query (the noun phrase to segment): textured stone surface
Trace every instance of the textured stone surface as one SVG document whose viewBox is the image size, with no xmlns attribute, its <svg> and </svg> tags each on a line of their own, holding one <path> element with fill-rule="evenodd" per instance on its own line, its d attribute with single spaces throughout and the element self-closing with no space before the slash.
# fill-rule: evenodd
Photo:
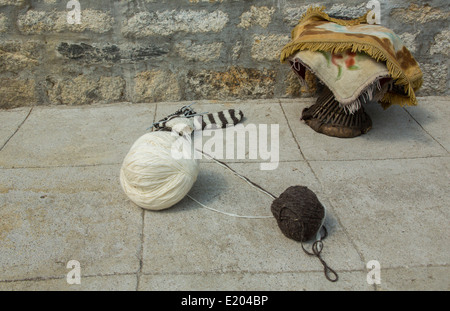
<svg viewBox="0 0 450 311">
<path fill-rule="evenodd" d="M 418 43 L 416 39 L 419 33 L 420 32 L 412 33 L 404 32 L 406 33 L 399 34 L 399 36 L 405 45 L 411 53 L 417 52 L 416 51 Z"/>
<path fill-rule="evenodd" d="M 243 42 L 239 41 L 233 46 L 232 51 L 232 59 L 235 60 L 239 59 L 242 53 L 242 43 Z"/>
<path fill-rule="evenodd" d="M 186 40 L 181 42 L 175 46 L 179 55 L 183 58 L 189 61 L 209 62 L 218 59 L 220 56 L 223 45 L 223 42 L 217 42 L 206 44 L 196 44 L 189 40 Z"/>
<path fill-rule="evenodd" d="M 51 104 L 76 105 L 82 105 L 91 104 L 97 101 L 115 102 L 120 101 L 123 97 L 125 86 L 125 81 L 120 77 L 102 77 L 98 79 L 94 78 L 91 78 L 81 75 L 73 79 L 57 80 L 51 78 L 47 78 L 48 89 L 47 93 Z"/>
<path fill-rule="evenodd" d="M 355 5 L 347 4 L 335 4 L 327 6 L 326 12 L 331 15 L 338 16 L 342 16 L 352 18 L 356 18 L 366 13 L 367 11 L 366 6 L 367 2 L 363 3 L 359 2 Z M 283 19 L 285 23 L 292 27 L 296 26 L 303 15 L 311 5 L 319 6 L 323 3 L 317 3 L 313 4 L 309 3 L 308 4 L 294 5 L 287 7 L 283 10 Z"/>
<path fill-rule="evenodd" d="M 253 42 L 251 52 L 253 58 L 260 61 L 267 60 L 273 60 L 271 61 L 279 60 L 281 51 L 284 46 L 289 42 L 290 38 L 289 36 L 282 35 L 278 35 L 272 34 L 274 35 L 265 36 L 255 35 L 253 38 Z"/>
<path fill-rule="evenodd" d="M 38 102 L 35 86 L 35 81 L 30 79 L 20 79 L 4 78 L 0 78 L 0 94 L 3 94 L 0 98 L 0 108 L 12 108 L 24 106 L 30 106 Z"/>
<path fill-rule="evenodd" d="M 38 65 L 39 63 L 37 60 L 27 56 L 19 52 L 13 53 L 0 50 L 0 72 L 18 72 L 22 70 L 27 68 L 31 68 Z"/>
<path fill-rule="evenodd" d="M 40 59 L 44 53 L 45 47 L 41 40 L 27 40 L 22 38 L 15 40 L 0 40 L 0 50 L 10 53 L 15 54 L 22 55 L 26 57 L 31 59 L 36 60 Z"/>
<path fill-rule="evenodd" d="M 73 43 L 61 42 L 57 48 L 58 53 L 62 55 L 64 58 L 81 61 L 88 63 L 107 63 L 111 62 L 115 63 L 119 62 L 123 63 L 130 62 L 137 62 L 157 58 L 165 55 L 169 52 L 165 45 L 158 46 L 156 45 L 143 46 L 145 45 L 127 44 L 116 45 L 112 44 L 97 46 L 84 43 Z"/>
<path fill-rule="evenodd" d="M 434 38 L 434 43 L 431 47 L 430 50 L 430 54 L 432 55 L 437 54 L 441 54 L 449 56 L 450 54 L 450 30 L 444 30 L 436 35 Z"/>
<path fill-rule="evenodd" d="M 101 49 L 85 43 L 75 44 L 69 44 L 65 42 L 61 42 L 59 46 L 57 47 L 57 51 L 63 56 L 69 59 L 77 59 L 86 61 L 91 62 L 106 62 L 111 61 L 116 62 L 120 60 L 119 48 L 115 45 L 108 46 Z"/>
<path fill-rule="evenodd" d="M 222 11 L 208 12 L 203 10 L 201 11 L 185 10 L 177 11 L 173 10 L 173 11 L 142 12 L 138 13 L 126 21 L 122 30 L 123 34 L 127 37 L 135 37 L 139 38 L 148 36 L 161 35 L 165 36 L 180 31 L 193 33 L 202 32 L 217 32 L 223 29 L 223 28 L 228 21 L 228 15 Z"/>
<path fill-rule="evenodd" d="M 264 28 L 268 26 L 271 21 L 272 16 L 275 11 L 275 8 L 269 8 L 264 6 L 260 7 L 251 6 L 250 10 L 242 13 L 241 17 L 241 21 L 238 25 L 238 27 L 247 28 L 258 25 Z"/>
<path fill-rule="evenodd" d="M 67 103 L 88 104 L 94 102 L 137 101 L 222 99 L 233 100 L 241 98 L 290 98 L 317 95 L 315 87 L 309 91 L 300 87 L 291 74 L 288 65 L 279 63 L 279 53 L 290 38 L 291 31 L 311 5 L 324 5 L 326 14 L 354 18 L 367 12 L 367 2 L 352 0 L 337 2 L 280 1 L 262 0 L 257 2 L 220 0 L 170 1 L 142 0 L 100 1 L 81 1 L 81 24 L 69 24 L 67 18 L 73 10 L 65 8 L 67 3 L 54 0 L 37 0 L 17 1 L 3 0 L 0 5 L 0 79 L 34 80 L 37 104 Z M 413 53 L 424 74 L 425 82 L 417 95 L 444 95 L 450 92 L 446 69 L 448 54 L 448 36 L 447 23 L 450 12 L 443 0 L 413 4 L 406 0 L 394 0 L 381 6 L 381 23 L 398 34 Z M 120 77 L 123 81 L 111 79 L 112 84 L 105 93 L 98 83 L 102 77 Z M 4 106 L 16 107 L 19 102 L 29 106 L 29 101 L 18 101 Z M 141 72 L 151 72 L 154 78 L 140 76 Z M 116 86 L 120 89 L 108 95 Z M 81 91 L 78 96 L 72 90 Z M 150 83 L 147 90 L 144 83 Z M 33 49 L 30 42 L 36 43 Z"/>
<path fill-rule="evenodd" d="M 39 34 L 51 32 L 79 32 L 90 31 L 94 33 L 105 33 L 111 30 L 115 19 L 109 14 L 111 13 L 95 10 L 88 9 L 81 12 L 82 24 L 69 24 L 67 21 L 67 13 L 63 11 L 46 11 L 30 10 L 25 13 L 20 15 L 18 18 L 17 24 L 20 31 L 25 34 Z"/>
<path fill-rule="evenodd" d="M 391 16 L 392 18 L 400 20 L 404 22 L 411 23 L 424 23 L 435 20 L 446 19 L 450 17 L 450 12 L 442 10 L 439 8 L 435 8 L 427 4 L 420 6 L 413 3 L 407 8 L 396 8 L 392 9 Z"/>
<path fill-rule="evenodd" d="M 358 1 L 353 5 L 349 3 L 341 4 L 340 3 L 334 4 L 327 10 L 328 14 L 331 15 L 341 17 L 356 18 L 362 16 L 370 9 L 366 8 L 367 4 L 366 2 L 360 2 Z"/>
<path fill-rule="evenodd" d="M 7 17 L 3 14 L 0 14 L 0 33 L 3 33 L 7 31 L 9 27 L 9 21 Z"/>
<path fill-rule="evenodd" d="M 419 65 L 424 73 L 423 78 L 423 84 L 421 89 L 416 93 L 420 96 L 429 95 L 434 95 L 445 94 L 448 84 L 448 73 L 447 66 L 443 65 L 446 63 L 423 63 Z"/>
<path fill-rule="evenodd" d="M 23 5 L 22 4 L 26 1 L 24 0 L 0 0 L 0 6 L 12 5 L 17 6 Z"/>
<path fill-rule="evenodd" d="M 275 72 L 270 70 L 264 70 L 260 71 L 255 69 L 236 67 L 232 67 L 223 72 L 206 70 L 198 71 L 192 71 L 188 72 L 186 81 L 188 98 L 191 97 L 197 99 L 203 98 L 208 99 L 222 99 L 226 98 L 243 99 L 255 96 L 262 98 L 270 98 L 274 96 Z"/>
<path fill-rule="evenodd" d="M 180 100 L 180 87 L 179 87 L 176 75 L 167 71 L 159 70 L 154 70 L 150 71 L 145 71 L 138 74 L 135 78 L 135 94 L 134 101 L 139 102 L 150 102 Z"/>
<path fill-rule="evenodd" d="M 291 27 L 295 27 L 298 23 L 302 16 L 307 10 L 310 6 L 311 5 L 305 4 L 303 5 L 296 5 L 298 6 L 284 8 L 283 13 L 283 21 Z"/>
</svg>

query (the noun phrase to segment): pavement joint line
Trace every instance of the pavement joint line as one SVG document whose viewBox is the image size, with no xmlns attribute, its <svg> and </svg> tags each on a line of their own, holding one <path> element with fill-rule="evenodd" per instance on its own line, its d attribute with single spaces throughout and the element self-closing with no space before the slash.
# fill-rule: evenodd
<svg viewBox="0 0 450 311">
<path fill-rule="evenodd" d="M 31 106 L 38 110 L 82 110 L 99 109 L 115 107 L 134 106 L 136 107 L 141 106 L 150 105 L 154 105 L 157 103 L 142 103 L 122 102 L 115 102 L 117 103 L 101 104 L 79 105 L 66 105 L 62 104 L 58 105 L 43 105 Z M 9 109 L 1 110 L 0 108 L 0 113 L 5 112 L 14 111 L 14 107 L 13 109 Z"/>
<path fill-rule="evenodd" d="M 66 275 L 62 276 L 58 276 L 36 277 L 20 279 L 13 279 L 7 280 L 9 279 L 1 280 L 0 278 L 0 283 L 4 283 L 25 282 L 36 282 L 52 280 L 62 280 L 66 279 Z M 121 276 L 131 276 L 135 275 L 135 272 L 124 272 L 122 273 L 117 273 L 95 274 L 86 274 L 88 275 L 81 274 L 81 278 L 91 278 L 100 277 Z"/>
<path fill-rule="evenodd" d="M 141 214 L 142 219 L 141 226 L 140 239 L 140 243 L 138 251 L 139 266 L 138 270 L 135 275 L 137 280 L 136 285 L 136 290 L 140 289 L 139 288 L 142 272 L 143 274 L 142 270 L 144 263 L 144 247 L 145 231 L 144 233 L 145 225 L 145 218 L 146 212 L 145 214 L 145 209 L 142 209 Z"/>
<path fill-rule="evenodd" d="M 98 164 L 88 164 L 70 165 L 66 165 L 46 166 L 40 166 L 12 167 L 0 167 L 0 170 L 8 170 L 27 169 L 44 169 L 65 168 L 82 168 L 86 167 L 107 166 L 114 166 L 123 164 L 121 163 L 100 163 Z"/>
<path fill-rule="evenodd" d="M 249 274 L 253 275 L 264 274 L 282 274 L 297 273 L 301 274 L 314 273 L 323 273 L 322 269 L 314 270 L 294 270 L 272 271 L 249 271 L 241 270 L 219 271 L 209 271 L 175 272 L 142 272 L 141 275 L 149 276 L 168 275 L 201 275 L 232 274 Z M 34 281 L 37 282 L 41 281 L 65 279 L 67 276 L 48 276 L 44 277 L 36 277 L 20 279 L 8 279 L 0 280 L 0 283 L 8 283 Z M 416 269 L 425 268 L 443 268 L 450 267 L 450 264 L 434 264 L 430 265 L 413 265 L 397 266 L 383 267 L 382 270 Z M 132 276 L 137 274 L 134 272 L 120 272 L 122 273 L 90 274 L 80 276 L 83 278 L 107 277 L 114 276 Z M 340 273 L 365 272 L 369 271 L 366 268 L 362 269 L 337 269 L 336 271 Z"/>
<path fill-rule="evenodd" d="M 350 159 L 316 159 L 294 160 L 280 160 L 279 163 L 305 163 L 309 164 L 309 162 L 347 162 L 370 161 L 387 161 L 406 160 L 443 158 L 450 158 L 450 155 L 431 155 L 427 156 L 390 158 Z M 123 162 L 119 162 L 115 163 L 104 163 L 90 164 L 68 165 L 44 166 L 32 166 L 4 167 L 0 167 L 0 170 L 29 169 L 40 169 L 63 168 L 81 168 L 85 167 L 108 166 L 112 166 L 121 165 Z M 266 162 L 258 162 L 258 160 L 227 161 L 225 160 L 224 162 L 231 165 L 236 164 L 260 164 Z M 206 160 L 199 163 L 204 164 L 209 164 L 214 161 Z"/>
<path fill-rule="evenodd" d="M 308 161 L 305 156 L 301 149 L 300 145 L 295 136 L 293 132 L 292 128 L 288 119 L 286 115 L 286 113 L 280 101 L 279 100 L 279 105 L 283 113 L 283 115 L 285 119 L 286 124 L 287 124 L 292 137 L 296 143 L 298 149 L 303 159 L 307 162 L 308 162 Z M 308 164 L 309 167 L 309 162 Z"/>
<path fill-rule="evenodd" d="M 141 223 L 140 242 L 138 253 L 139 265 L 138 271 L 136 273 L 136 291 L 138 291 L 139 290 L 141 277 L 143 272 L 142 273 L 144 262 L 144 249 L 145 231 L 144 233 L 145 227 L 145 209 L 142 209 L 141 214 L 142 219 Z M 154 103 L 154 110 L 152 122 L 151 124 L 153 124 L 156 122 L 156 118 L 158 109 L 158 103 Z"/>
<path fill-rule="evenodd" d="M 294 270 L 272 271 L 252 271 L 240 270 L 218 271 L 210 270 L 212 271 L 197 271 L 175 272 L 142 272 L 142 275 L 198 275 L 205 275 L 209 274 L 213 275 L 218 274 L 258 274 L 280 274 L 299 273 L 303 274 L 310 273 L 323 273 L 323 269 L 315 269 L 311 270 Z M 427 268 L 443 268 L 450 267 L 450 264 L 434 264 L 430 265 L 412 265 L 398 266 L 382 267 L 382 270 L 414 269 Z M 350 269 L 335 269 L 336 272 L 342 273 L 363 272 L 365 273 L 369 271 L 364 264 L 364 268 Z"/>
<path fill-rule="evenodd" d="M 291 126 L 287 117 L 281 101 L 279 101 L 279 106 L 280 106 L 291 133 L 303 158 L 304 158 L 309 168 L 318 182 L 320 186 L 322 193 L 325 188 L 321 180 L 314 170 L 309 161 L 303 153 L 301 149 L 300 144 L 294 134 Z M 363 265 L 366 263 L 365 258 L 348 232 L 346 227 L 343 224 L 337 214 L 334 214 L 334 218 L 342 229 L 347 239 L 358 255 Z M 330 200 L 327 200 L 333 210 L 335 210 L 334 206 Z"/>
<path fill-rule="evenodd" d="M 281 100 L 280 102 L 280 106 L 283 112 L 286 122 L 293 137 L 303 158 L 304 158 L 308 166 L 321 187 L 322 191 L 325 189 L 323 184 L 321 180 L 314 170 L 309 161 L 305 156 L 302 151 L 300 145 L 300 144 L 294 134 L 291 126 L 284 110 L 283 105 L 281 105 Z M 365 259 L 363 255 L 353 240 L 351 236 L 348 232 L 346 228 L 341 221 L 337 214 L 333 216 L 339 225 L 342 229 L 347 239 L 355 250 L 363 264 L 365 263 Z M 335 210 L 333 203 L 329 200 L 327 200 L 333 210 Z"/>
<path fill-rule="evenodd" d="M 157 112 L 158 108 L 158 104 L 156 102 L 153 116 L 152 124 L 154 124 L 156 121 Z"/>
<path fill-rule="evenodd" d="M 350 244 L 356 252 L 358 255 L 361 261 L 363 267 L 366 267 L 365 266 L 367 262 L 365 257 L 355 242 L 345 226 L 343 224 L 339 216 L 338 215 L 337 210 L 334 205 L 330 199 L 326 199 L 329 204 L 332 210 L 336 212 L 333 213 L 333 217 L 337 223 L 338 223 L 347 239 Z M 324 188 L 322 183 L 320 179 L 319 180 L 319 183 L 321 186 L 322 191 Z"/>
<path fill-rule="evenodd" d="M 448 153 L 450 153 L 439 141 L 424 128 L 412 115 L 405 107 L 402 107 L 405 112 L 418 124 L 423 131 L 427 134 L 436 142 Z"/>
<path fill-rule="evenodd" d="M 33 110 L 34 106 L 32 106 L 23 121 L 19 124 L 17 128 L 14 132 L 6 141 L 0 148 L 0 153 L 8 143 L 15 135 L 20 129 L 21 127 L 26 121 L 30 115 Z"/>
<path fill-rule="evenodd" d="M 275 271 L 245 271 L 241 270 L 219 271 L 206 271 L 184 272 L 143 272 L 142 275 L 149 276 L 160 276 L 167 275 L 178 276 L 182 276 L 203 275 L 201 276 L 210 275 L 238 274 L 242 274 L 259 275 L 261 274 L 268 275 L 289 274 L 293 273 L 298 274 L 319 273 L 323 273 L 323 269 L 315 269 L 313 270 L 297 270 Z M 340 273 L 367 272 L 367 269 L 353 269 L 349 270 L 347 269 L 335 269 L 336 272 Z"/>
<path fill-rule="evenodd" d="M 310 159 L 306 161 L 313 162 L 344 162 L 365 161 L 380 161 L 401 160 L 409 160 L 418 159 L 439 158 L 449 158 L 450 156 L 450 155 L 431 155 L 427 156 L 416 156 L 408 157 L 388 158 L 375 158 L 355 159 Z"/>
</svg>

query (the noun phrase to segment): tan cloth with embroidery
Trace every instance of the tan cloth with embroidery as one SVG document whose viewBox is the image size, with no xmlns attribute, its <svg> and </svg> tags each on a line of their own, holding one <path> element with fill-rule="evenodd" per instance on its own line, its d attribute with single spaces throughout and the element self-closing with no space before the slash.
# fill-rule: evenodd
<svg viewBox="0 0 450 311">
<path fill-rule="evenodd" d="M 296 27 L 292 30 L 292 40 L 281 51 L 281 62 L 289 61 L 297 53 L 302 50 L 332 52 L 336 54 L 349 50 L 353 52 L 363 52 L 379 62 L 384 62 L 391 78 L 395 81 L 393 86 L 379 102 L 386 108 L 392 104 L 407 105 L 417 105 L 415 94 L 422 84 L 423 80 L 421 71 L 418 64 L 401 40 L 393 31 L 379 25 L 373 25 L 367 24 L 366 15 L 353 20 L 336 19 L 328 16 L 324 11 L 324 7 L 319 8 L 309 8 Z"/>
<path fill-rule="evenodd" d="M 299 62 L 304 65 L 313 73 L 332 91 L 335 98 L 347 111 L 352 112 L 358 110 L 361 106 L 360 96 L 364 94 L 368 100 L 372 100 L 376 89 L 380 90 L 381 86 L 379 82 L 380 79 L 389 77 L 389 73 L 384 62 L 378 62 L 363 52 L 353 53 L 349 51 L 345 51 L 344 53 L 334 54 L 330 52 L 302 50 L 296 53 L 293 57 L 294 60 Z"/>
</svg>

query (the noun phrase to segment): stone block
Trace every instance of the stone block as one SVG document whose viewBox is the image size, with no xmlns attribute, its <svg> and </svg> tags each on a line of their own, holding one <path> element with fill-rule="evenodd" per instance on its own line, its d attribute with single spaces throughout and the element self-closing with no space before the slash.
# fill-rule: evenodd
<svg viewBox="0 0 450 311">
<path fill-rule="evenodd" d="M 20 6 L 26 2 L 25 0 L 0 0 L 0 6 L 4 6 L 8 5 L 15 6 Z"/>
<path fill-rule="evenodd" d="M 166 36 L 178 32 L 196 33 L 211 32 L 218 32 L 222 30 L 228 21 L 228 14 L 218 10 L 213 12 L 189 10 L 174 10 L 170 11 L 142 12 L 137 13 L 123 23 L 122 32 L 124 36 L 129 37 L 141 38 L 151 36 Z"/>
<path fill-rule="evenodd" d="M 50 103 L 54 104 L 73 105 L 83 105 L 101 102 L 106 103 L 116 102 L 122 100 L 125 90 L 125 82 L 123 78 L 119 76 L 111 77 L 102 77 L 98 78 L 88 77 L 84 75 L 81 75 L 73 79 L 67 78 L 59 80 L 53 77 L 48 77 L 46 85 L 48 95 Z"/>
<path fill-rule="evenodd" d="M 266 28 L 270 24 L 272 17 L 273 13 L 275 12 L 275 8 L 269 8 L 264 6 L 260 7 L 251 6 L 250 10 L 243 13 L 240 17 L 241 21 L 237 26 L 243 28 L 248 28 L 257 25 Z"/>
<path fill-rule="evenodd" d="M 37 65 L 38 61 L 28 58 L 24 56 L 19 53 L 15 54 L 6 52 L 0 50 L 0 72 L 18 72 L 21 70 L 26 68 L 30 68 Z"/>
<path fill-rule="evenodd" d="M 115 44 L 90 44 L 82 42 L 78 43 L 73 43 L 61 42 L 57 47 L 57 51 L 62 57 L 67 59 L 81 61 L 85 63 L 130 63 L 148 60 L 166 55 L 168 51 L 167 45 L 140 45 L 131 43 Z"/>
<path fill-rule="evenodd" d="M 25 106 L 30 106 L 35 104 L 38 102 L 37 93 L 35 87 L 35 81 L 32 79 L 24 79 L 4 78 L 0 78 L 0 108 L 13 108 Z"/>
<path fill-rule="evenodd" d="M 422 87 L 418 90 L 417 95 L 419 96 L 430 95 L 434 95 L 445 94 L 447 91 L 447 80 L 448 72 L 447 67 L 444 62 L 440 63 L 420 63 L 420 67 L 423 73 L 423 82 Z"/>
<path fill-rule="evenodd" d="M 261 61 L 266 60 L 275 61 L 279 60 L 281 51 L 284 46 L 290 41 L 290 37 L 286 35 L 279 35 L 273 34 L 268 36 L 260 35 L 254 35 L 253 40 L 252 48 L 251 50 L 252 58 Z"/>
<path fill-rule="evenodd" d="M 276 74 L 274 70 L 265 69 L 261 70 L 233 66 L 226 71 L 215 71 L 209 70 L 193 71 L 189 71 L 186 78 L 187 92 L 190 92 L 188 96 L 194 99 L 234 99 L 257 98 L 272 98 L 274 95 L 274 89 Z"/>
<path fill-rule="evenodd" d="M 135 85 L 134 92 L 135 90 L 134 99 L 135 102 L 147 102 L 170 101 L 181 100 L 181 91 L 175 74 L 162 70 L 143 71 L 137 75 L 134 80 Z"/>
<path fill-rule="evenodd" d="M 443 11 L 439 8 L 433 7 L 427 4 L 420 6 L 414 3 L 406 8 L 393 8 L 390 15 L 392 19 L 408 23 L 417 24 L 422 24 L 431 21 L 438 20 L 442 20 L 444 21 L 450 17 L 450 12 L 446 11 Z"/>
<path fill-rule="evenodd" d="M 82 11 L 81 12 L 81 24 L 69 24 L 67 20 L 67 12 L 63 11 L 48 11 L 30 10 L 18 16 L 17 24 L 20 31 L 25 34 L 59 33 L 62 32 L 75 32 L 77 33 L 87 31 L 95 33 L 105 33 L 111 30 L 114 23 L 114 19 L 110 14 L 110 12 L 104 12 L 97 10 L 87 9 Z"/>
<path fill-rule="evenodd" d="M 434 42 L 431 47 L 430 49 L 430 53 L 431 55 L 438 54 L 442 54 L 448 56 L 450 55 L 450 30 L 443 30 L 443 31 L 437 34 L 434 38 Z"/>
<path fill-rule="evenodd" d="M 4 14 L 0 14 L 0 33 L 4 33 L 8 31 L 9 26 L 9 21 L 7 17 Z"/>
<path fill-rule="evenodd" d="M 175 45 L 176 49 L 179 55 L 185 59 L 189 61 L 193 61 L 208 62 L 218 59 L 220 56 L 223 45 L 223 42 L 217 42 L 205 44 L 198 44 L 194 43 L 190 40 L 185 40 Z"/>
</svg>

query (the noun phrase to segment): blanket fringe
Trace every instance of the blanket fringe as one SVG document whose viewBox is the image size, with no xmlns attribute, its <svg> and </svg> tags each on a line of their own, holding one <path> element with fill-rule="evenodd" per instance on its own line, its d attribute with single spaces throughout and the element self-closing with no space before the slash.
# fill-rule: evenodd
<svg viewBox="0 0 450 311">
<path fill-rule="evenodd" d="M 286 62 L 290 56 L 301 50 L 320 51 L 331 52 L 335 54 L 347 50 L 354 52 L 364 52 L 379 62 L 385 62 L 390 75 L 394 80 L 396 85 L 403 86 L 404 90 L 405 96 L 389 92 L 382 98 L 383 107 L 394 104 L 414 106 L 418 104 L 414 91 L 420 88 L 423 82 L 422 78 L 411 82 L 408 79 L 401 69 L 384 55 L 382 50 L 374 46 L 367 44 L 348 42 L 295 42 L 293 41 L 285 46 L 281 52 L 280 59 L 282 63 Z M 319 7 L 310 7 L 300 20 L 299 25 L 304 21 L 314 18 L 324 19 L 337 24 L 345 26 L 350 25 L 357 25 L 366 22 L 367 14 L 352 20 L 346 20 L 333 18 L 324 12 L 325 6 Z M 292 32 L 292 37 L 294 37 L 294 32 L 296 28 Z"/>
<path fill-rule="evenodd" d="M 288 59 L 288 57 L 301 50 L 322 51 L 337 53 L 349 50 L 353 52 L 364 52 L 379 62 L 381 61 L 385 62 L 389 73 L 390 77 L 394 79 L 396 85 L 404 86 L 404 91 L 410 98 L 406 101 L 403 96 L 394 96 L 390 97 L 393 104 L 398 104 L 404 106 L 406 102 L 406 105 L 414 106 L 418 104 L 414 93 L 414 89 L 418 89 L 422 83 L 421 78 L 412 85 L 400 68 L 395 64 L 385 57 L 381 50 L 376 47 L 365 44 L 342 42 L 337 43 L 321 42 L 306 42 L 294 43 L 286 45 L 281 54 L 281 61 L 284 62 Z"/>
</svg>

